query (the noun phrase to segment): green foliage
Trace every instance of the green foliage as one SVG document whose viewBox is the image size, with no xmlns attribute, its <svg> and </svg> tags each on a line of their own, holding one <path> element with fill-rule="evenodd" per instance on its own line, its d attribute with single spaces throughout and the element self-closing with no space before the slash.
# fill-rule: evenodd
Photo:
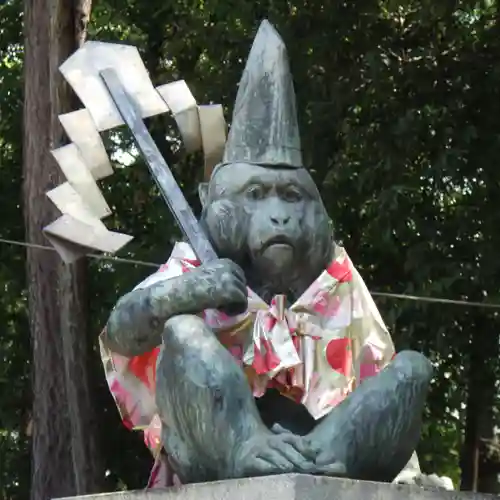
<svg viewBox="0 0 500 500">
<path fill-rule="evenodd" d="M 6 500 L 13 498 L 27 498 L 29 494 L 30 459 L 28 442 L 25 433 L 30 411 L 30 392 L 29 369 L 30 361 L 29 328 L 26 315 L 26 292 L 24 278 L 24 248 L 0 244 L 0 287 L 2 291 L 0 298 L 0 401 L 0 497 Z M 21 172 L 22 64 L 22 41 L 20 17 L 22 1 L 9 1 L 0 6 L 0 177 L 0 209 L 4 222 L 0 230 L 0 237 L 5 239 L 24 240 L 23 220 L 21 210 Z"/>
<path fill-rule="evenodd" d="M 305 158 L 321 189 L 338 234 L 372 290 L 471 300 L 498 302 L 500 212 L 496 209 L 500 191 L 497 162 L 500 155 L 500 71 L 497 64 L 500 48 L 497 2 L 446 1 L 413 1 L 303 2 L 227 1 L 102 0 L 94 4 L 89 38 L 138 44 L 155 84 L 184 78 L 200 103 L 223 103 L 228 121 L 243 65 L 259 20 L 267 16 L 283 34 L 290 52 L 298 99 Z M 423 469 L 460 480 L 459 460 L 464 434 L 465 409 L 473 392 L 498 380 L 498 315 L 487 310 L 384 299 L 377 299 L 399 348 L 415 348 L 427 354 L 435 363 L 436 373 L 430 393 L 420 453 Z M 30 356 L 24 281 L 24 252 L 19 248 L 0 244 L 0 281 L 4 292 L 0 298 L 0 357 L 0 495 L 6 499 L 26 499 L 29 486 L 28 449 L 23 427 L 30 410 L 28 369 Z M 0 231 L 0 238 L 24 239 L 20 208 L 21 180 L 21 64 L 20 1 L 10 1 L 0 6 L 0 170 L 0 207 L 8 222 Z M 116 164 L 115 174 L 101 184 L 113 211 L 107 226 L 135 235 L 135 240 L 120 255 L 152 262 L 164 262 L 178 233 L 141 160 L 127 167 Z M 102 377 L 96 353 L 95 404 L 101 410 L 103 447 L 109 472 L 109 489 L 143 487 L 152 461 L 139 436 L 127 431 L 122 425 Z M 93 260 L 91 267 L 91 320 L 96 337 L 116 299 L 149 273 L 149 268 Z M 186 157 L 178 143 L 176 127 L 168 118 L 151 120 L 150 126 L 188 199 L 197 208 L 196 183 L 202 176 L 200 157 Z M 128 149 L 129 136 L 107 137 L 109 150 Z M 497 399 L 483 400 L 479 413 L 497 407 Z M 482 434 L 491 432 L 495 421 L 490 418 Z"/>
</svg>

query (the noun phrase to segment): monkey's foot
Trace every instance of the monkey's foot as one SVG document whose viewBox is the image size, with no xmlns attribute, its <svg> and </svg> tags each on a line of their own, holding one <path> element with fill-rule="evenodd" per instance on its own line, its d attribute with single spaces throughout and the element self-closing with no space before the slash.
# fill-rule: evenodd
<svg viewBox="0 0 500 500">
<path fill-rule="evenodd" d="M 303 437 L 288 432 L 276 434 L 267 431 L 258 434 L 243 444 L 236 460 L 236 477 L 248 477 L 289 473 L 304 473 L 313 474 L 317 468 L 314 460 L 315 452 L 307 447 Z"/>
<path fill-rule="evenodd" d="M 323 475 L 333 477 L 345 477 L 347 474 L 346 465 L 340 461 L 336 458 L 334 453 L 329 450 L 325 450 L 318 454 L 315 460 L 315 468 L 312 473 L 316 475 Z"/>
<path fill-rule="evenodd" d="M 295 470 L 292 472 L 307 472 L 316 475 L 326 475 L 332 477 L 341 477 L 346 475 L 346 469 L 345 464 L 337 460 L 334 453 L 330 450 L 321 450 L 312 444 L 312 440 L 307 437 L 297 436 L 278 424 L 276 424 L 270 429 L 275 435 L 286 436 L 291 436 L 295 443 L 302 451 L 303 455 L 314 462 L 312 466 L 308 464 L 308 471 Z"/>
</svg>

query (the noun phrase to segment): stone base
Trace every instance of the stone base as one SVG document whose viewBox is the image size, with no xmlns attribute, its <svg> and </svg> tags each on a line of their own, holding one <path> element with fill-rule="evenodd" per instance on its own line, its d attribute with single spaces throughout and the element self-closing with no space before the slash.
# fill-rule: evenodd
<svg viewBox="0 0 500 500">
<path fill-rule="evenodd" d="M 296 500 L 372 500 L 487 500 L 499 497 L 492 495 L 436 490 L 428 490 L 413 486 L 397 485 L 321 477 L 306 475 L 283 475 L 195 484 L 161 490 L 157 490 L 122 492 L 76 497 L 71 500 L 83 499 L 88 500 Z"/>
</svg>

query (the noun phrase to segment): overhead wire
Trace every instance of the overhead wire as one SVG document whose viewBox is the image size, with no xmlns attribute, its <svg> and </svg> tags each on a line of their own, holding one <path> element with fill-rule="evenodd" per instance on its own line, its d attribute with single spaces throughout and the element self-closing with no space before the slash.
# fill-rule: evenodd
<svg viewBox="0 0 500 500">
<path fill-rule="evenodd" d="M 96 260 L 111 261 L 120 263 L 144 266 L 158 268 L 160 264 L 139 260 L 105 255 L 106 254 L 95 254 L 91 253 L 85 256 Z M 53 247 L 49 246 L 14 240 L 0 238 L 0 243 L 9 244 L 9 245 L 26 247 L 27 248 L 32 248 L 49 251 L 56 251 Z"/>
<path fill-rule="evenodd" d="M 437 303 L 442 304 L 491 309 L 500 309 L 500 304 L 496 303 L 492 303 L 435 297 L 413 295 L 385 292 L 369 291 L 374 296 L 383 297 L 391 299 L 402 300 L 407 300 L 417 302 Z M 134 259 L 111 256 L 103 254 L 92 254 L 86 254 L 86 257 L 97 260 L 154 268 L 159 268 L 161 264 Z M 38 244 L 15 240 L 0 238 L 0 243 L 11 245 L 37 249 L 55 252 L 56 250 L 52 246 Z"/>
</svg>

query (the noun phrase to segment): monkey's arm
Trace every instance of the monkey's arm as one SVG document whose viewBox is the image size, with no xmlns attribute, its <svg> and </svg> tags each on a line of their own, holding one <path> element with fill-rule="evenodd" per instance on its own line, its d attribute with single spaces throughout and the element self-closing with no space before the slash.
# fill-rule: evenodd
<svg viewBox="0 0 500 500">
<path fill-rule="evenodd" d="M 129 357 L 139 355 L 149 351 L 161 344 L 161 335 L 166 321 L 175 315 L 195 313 L 199 312 L 201 306 L 197 304 L 198 288 L 196 280 L 192 280 L 188 273 L 155 284 L 143 289 L 137 289 L 125 295 L 120 299 L 111 313 L 107 323 L 103 341 L 107 348 L 118 354 Z"/>
</svg>

